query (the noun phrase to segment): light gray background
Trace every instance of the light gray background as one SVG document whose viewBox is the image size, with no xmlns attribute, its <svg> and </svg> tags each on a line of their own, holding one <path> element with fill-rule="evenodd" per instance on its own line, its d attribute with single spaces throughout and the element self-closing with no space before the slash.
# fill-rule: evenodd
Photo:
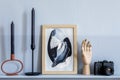
<svg viewBox="0 0 120 80">
<path fill-rule="evenodd" d="M 10 24 L 12 20 L 15 22 L 15 50 L 16 58 L 21 59 L 24 63 L 25 64 L 23 72 L 20 73 L 23 74 L 23 73 L 31 70 L 31 62 L 30 64 L 31 56 L 30 43 L 31 21 L 31 8 L 34 7 L 36 11 L 36 35 L 35 39 L 36 37 L 35 64 L 35 71 L 40 71 L 41 59 L 41 25 L 44 24 L 77 24 L 78 26 L 78 42 L 79 66 L 79 72 L 81 72 L 82 64 L 81 65 L 81 60 L 80 45 L 82 40 L 86 38 L 90 40 L 92 44 L 93 48 L 93 52 L 92 65 L 94 61 L 103 60 L 105 59 L 114 61 L 115 65 L 115 75 L 120 75 L 120 47 L 120 31 L 119 33 L 120 27 L 120 0 L 0 0 L 0 62 L 1 62 L 6 59 L 10 59 Z"/>
</svg>

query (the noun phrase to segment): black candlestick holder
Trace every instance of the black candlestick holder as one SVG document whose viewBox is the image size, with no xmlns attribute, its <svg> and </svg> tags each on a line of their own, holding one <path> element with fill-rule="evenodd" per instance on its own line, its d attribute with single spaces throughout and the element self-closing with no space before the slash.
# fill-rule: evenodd
<svg viewBox="0 0 120 80">
<path fill-rule="evenodd" d="M 24 74 L 30 76 L 33 75 L 31 76 L 38 75 L 40 74 L 40 72 L 34 72 L 34 56 L 35 42 L 35 12 L 34 8 L 32 8 L 32 12 L 30 13 L 32 13 L 31 18 L 31 43 L 32 57 L 32 72 L 28 72 Z"/>
<path fill-rule="evenodd" d="M 32 72 L 28 72 L 24 74 L 26 75 L 31 76 L 39 75 L 41 73 L 39 72 L 34 72 L 34 50 L 32 50 Z"/>
</svg>

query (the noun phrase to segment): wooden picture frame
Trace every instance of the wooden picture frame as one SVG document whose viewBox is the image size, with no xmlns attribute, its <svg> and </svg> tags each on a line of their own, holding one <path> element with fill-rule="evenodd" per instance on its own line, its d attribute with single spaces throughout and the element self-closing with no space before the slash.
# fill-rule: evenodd
<svg viewBox="0 0 120 80">
<path fill-rule="evenodd" d="M 77 74 L 77 26 L 75 25 L 43 25 L 42 28 L 42 74 Z"/>
</svg>

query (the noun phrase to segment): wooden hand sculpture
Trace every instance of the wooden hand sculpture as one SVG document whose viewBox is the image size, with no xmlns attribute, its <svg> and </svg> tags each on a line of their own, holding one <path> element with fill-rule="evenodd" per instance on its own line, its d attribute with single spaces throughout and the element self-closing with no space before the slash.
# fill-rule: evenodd
<svg viewBox="0 0 120 80">
<path fill-rule="evenodd" d="M 82 41 L 82 54 L 83 68 L 83 74 L 86 75 L 90 75 L 90 66 L 92 55 L 92 47 L 90 43 L 90 42 L 85 39 L 85 40 Z"/>
</svg>

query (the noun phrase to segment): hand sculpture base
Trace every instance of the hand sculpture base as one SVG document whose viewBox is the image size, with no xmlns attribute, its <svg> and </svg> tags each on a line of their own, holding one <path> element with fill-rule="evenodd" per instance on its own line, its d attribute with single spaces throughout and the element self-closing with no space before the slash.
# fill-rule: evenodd
<svg viewBox="0 0 120 80">
<path fill-rule="evenodd" d="M 90 75 L 90 65 L 84 65 L 83 68 L 83 74 L 86 75 Z"/>
</svg>

